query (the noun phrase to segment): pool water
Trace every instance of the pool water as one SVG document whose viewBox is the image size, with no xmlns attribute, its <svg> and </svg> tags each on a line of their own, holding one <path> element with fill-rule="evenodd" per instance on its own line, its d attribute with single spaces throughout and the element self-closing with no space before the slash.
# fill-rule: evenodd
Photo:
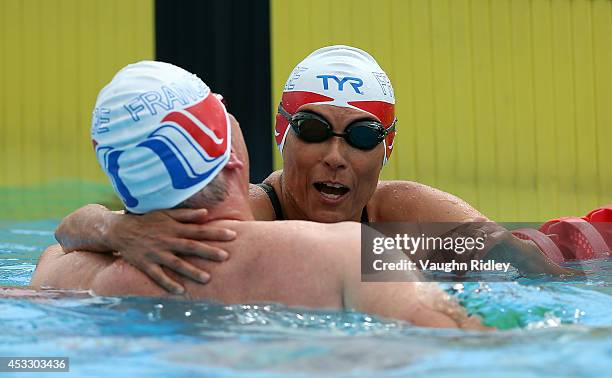
<svg viewBox="0 0 612 378">
<path fill-rule="evenodd" d="M 589 262 L 586 267 L 598 272 L 585 279 L 564 283 L 541 280 L 523 280 L 519 282 L 444 284 L 447 291 L 458 298 L 472 312 L 481 315 L 486 323 L 503 330 L 485 333 L 418 328 L 405 323 L 354 312 L 318 311 L 286 307 L 276 304 L 239 305 L 227 306 L 207 301 L 196 302 L 139 298 L 95 297 L 86 292 L 68 291 L 48 291 L 38 294 L 24 289 L 0 289 L 0 356 L 70 356 L 70 376 L 116 376 L 177 377 L 210 376 L 236 377 L 245 376 L 307 376 L 318 375 L 359 377 L 462 376 L 611 376 L 612 362 L 612 261 Z M 58 221 L 0 222 L 0 286 L 27 286 L 38 257 L 45 247 L 53 242 L 53 231 Z M 18 378 L 34 373 L 17 373 Z"/>
</svg>

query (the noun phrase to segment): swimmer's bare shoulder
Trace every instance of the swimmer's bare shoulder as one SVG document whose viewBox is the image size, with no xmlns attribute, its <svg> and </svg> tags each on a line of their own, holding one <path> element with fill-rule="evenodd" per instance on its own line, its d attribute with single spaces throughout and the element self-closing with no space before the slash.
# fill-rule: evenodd
<svg viewBox="0 0 612 378">
<path fill-rule="evenodd" d="M 191 257 L 185 257 L 192 264 L 211 273 L 212 280 L 205 285 L 185 280 L 171 272 L 165 271 L 186 287 L 185 297 L 190 299 L 207 298 L 227 303 L 280 302 L 289 305 L 324 308 L 341 308 L 342 269 L 339 263 L 340 257 L 336 251 L 343 247 L 341 235 L 346 236 L 349 228 L 354 235 L 349 237 L 358 243 L 359 223 L 348 227 L 342 224 L 326 225 L 303 221 L 283 221 L 273 222 L 224 220 L 211 223 L 216 226 L 228 228 L 237 231 L 238 238 L 224 246 L 230 253 L 231 258 L 222 264 Z M 130 295 L 165 296 L 169 294 L 159 288 L 142 273 L 119 259 L 99 272 L 91 287 L 95 292 L 104 295 Z"/>
<path fill-rule="evenodd" d="M 283 170 L 278 170 L 273 172 L 262 182 L 264 183 L 275 186 L 280 180 Z"/>
<path fill-rule="evenodd" d="M 360 224 L 355 222 L 345 222 L 326 224 L 307 221 L 293 221 L 258 222 L 241 222 L 225 223 L 221 225 L 234 229 L 242 238 L 247 239 L 255 251 L 250 252 L 265 256 L 270 261 L 276 260 L 291 261 L 300 261 L 303 266 L 307 259 L 314 267 L 318 262 L 332 266 L 335 260 L 341 261 L 341 251 L 359 249 L 360 241 Z M 321 270 L 321 265 L 316 267 Z"/>
<path fill-rule="evenodd" d="M 376 191 L 368 203 L 367 207 L 371 222 L 391 222 L 395 221 L 412 222 L 456 222 L 484 216 L 465 201 L 451 194 L 420 183 L 409 181 L 379 181 Z"/>
<path fill-rule="evenodd" d="M 251 265 L 261 262 L 283 266 L 285 271 L 294 274 L 305 275 L 308 279 L 326 283 L 330 292 L 335 290 L 339 295 L 342 285 L 344 264 L 348 255 L 359 260 L 360 236 L 360 224 L 353 222 L 343 222 L 331 224 L 326 224 L 307 221 L 278 221 L 274 222 L 236 222 L 236 232 L 250 242 L 251 256 L 249 260 Z"/>
<path fill-rule="evenodd" d="M 210 298 L 226 302 L 273 301 L 312 307 L 341 308 L 341 282 L 340 265 L 332 261 L 340 256 L 336 251 L 343 248 L 341 236 L 348 237 L 346 224 L 327 225 L 300 221 L 258 222 L 218 221 L 217 225 L 236 230 L 240 237 L 225 246 L 231 251 L 231 259 L 221 264 L 187 256 L 190 263 L 211 272 L 213 279 L 206 285 L 184 280 L 170 271 L 165 271 L 187 288 L 186 298 Z M 122 259 L 111 256 L 85 252 L 64 253 L 59 246 L 52 246 L 42 256 L 32 281 L 32 286 L 91 290 L 100 295 L 169 296 L 167 292 L 160 288 L 145 275 Z M 351 238 L 358 241 L 358 224 L 354 224 Z"/>
<path fill-rule="evenodd" d="M 31 281 L 30 286 L 37 289 L 44 288 L 90 290 L 100 295 L 132 295 L 155 296 L 168 296 L 167 292 L 159 287 L 144 274 L 122 259 L 111 255 L 87 252 L 76 251 L 66 254 L 59 245 L 51 245 L 40 257 Z"/>
<path fill-rule="evenodd" d="M 249 184 L 249 203 L 254 216 L 256 220 L 266 221 L 277 220 L 276 215 L 268 194 L 259 185 L 253 184 Z M 280 181 L 282 174 L 282 170 L 278 170 L 271 173 L 262 183 L 272 186 L 278 195 L 280 195 Z"/>
<path fill-rule="evenodd" d="M 254 215 L 257 220 L 264 221 L 272 221 L 276 219 L 276 215 L 274 209 L 268 196 L 266 192 L 260 186 L 253 184 L 249 184 L 249 204 Z"/>
<path fill-rule="evenodd" d="M 47 248 L 40 257 L 38 262 L 30 284 L 35 288 L 46 287 L 64 289 L 90 289 L 93 281 L 100 270 L 113 262 L 116 258 L 110 255 L 106 255 L 84 252 L 79 252 L 65 253 L 62 249 L 60 245 L 56 244 Z"/>
<path fill-rule="evenodd" d="M 54 265 L 56 265 L 60 258 L 65 255 L 65 254 L 60 246 L 56 244 L 49 247 L 42 253 L 38 260 L 37 265 L 30 282 L 30 285 L 34 287 L 49 286 L 55 286 L 56 281 L 52 273 Z"/>
</svg>

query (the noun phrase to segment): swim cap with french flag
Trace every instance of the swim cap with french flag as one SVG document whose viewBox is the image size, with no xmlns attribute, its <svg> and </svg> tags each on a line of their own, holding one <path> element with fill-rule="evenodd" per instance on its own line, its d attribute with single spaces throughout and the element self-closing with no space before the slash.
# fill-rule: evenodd
<svg viewBox="0 0 612 378">
<path fill-rule="evenodd" d="M 298 64 L 291 73 L 285 85 L 281 102 L 282 107 L 290 114 L 294 114 L 302 106 L 306 104 L 325 104 L 351 108 L 367 112 L 375 116 L 382 123 L 385 128 L 389 128 L 395 120 L 395 99 L 392 85 L 387 75 L 370 54 L 358 48 L 341 45 L 323 47 L 315 51 Z M 276 118 L 275 137 L 278 148 L 282 152 L 289 128 L 289 123 L 283 115 L 277 114 Z M 386 163 L 392 151 L 395 131 L 389 133 L 383 142 L 385 147 L 384 163 Z"/>
<path fill-rule="evenodd" d="M 143 61 L 127 66 L 118 72 L 109 84 L 99 92 L 94 111 L 91 134 L 97 158 L 103 170 L 109 177 L 115 190 L 128 210 L 135 213 L 143 213 L 158 209 L 166 209 L 174 207 L 204 188 L 223 168 L 230 158 L 231 146 L 231 125 L 229 117 L 223 104 L 197 76 L 171 64 L 151 61 Z"/>
</svg>

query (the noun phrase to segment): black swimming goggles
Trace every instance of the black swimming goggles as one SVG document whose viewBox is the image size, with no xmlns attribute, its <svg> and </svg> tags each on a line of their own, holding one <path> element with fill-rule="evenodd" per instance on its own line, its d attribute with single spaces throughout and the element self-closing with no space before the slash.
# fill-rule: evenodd
<svg viewBox="0 0 612 378">
<path fill-rule="evenodd" d="M 359 120 L 352 123 L 347 126 L 344 133 L 337 133 L 333 132 L 332 126 L 322 117 L 314 113 L 302 111 L 298 112 L 293 115 L 289 114 L 279 103 L 278 112 L 287 120 L 298 137 L 305 142 L 310 143 L 319 143 L 327 140 L 333 136 L 344 138 L 349 145 L 361 150 L 371 150 L 384 140 L 387 135 L 395 130 L 396 118 L 386 130 L 381 122 L 370 120 Z"/>
</svg>

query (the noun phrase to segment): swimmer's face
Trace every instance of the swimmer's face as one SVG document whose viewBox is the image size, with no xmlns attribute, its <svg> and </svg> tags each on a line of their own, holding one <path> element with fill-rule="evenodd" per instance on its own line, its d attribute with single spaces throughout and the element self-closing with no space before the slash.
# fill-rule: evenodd
<svg viewBox="0 0 612 378">
<path fill-rule="evenodd" d="M 367 152 L 351 146 L 343 138 L 334 137 L 319 143 L 308 143 L 299 139 L 294 132 L 290 130 L 283 151 L 283 181 L 284 191 L 292 205 L 298 210 L 305 219 L 321 222 L 336 222 L 350 220 L 359 221 L 364 208 L 376 189 L 384 155 L 384 147 L 382 143 Z M 374 115 L 353 109 L 328 105 L 320 105 L 306 104 L 297 110 L 313 112 L 326 119 L 336 133 L 343 133 L 346 127 L 354 121 L 367 119 L 379 121 Z"/>
</svg>

